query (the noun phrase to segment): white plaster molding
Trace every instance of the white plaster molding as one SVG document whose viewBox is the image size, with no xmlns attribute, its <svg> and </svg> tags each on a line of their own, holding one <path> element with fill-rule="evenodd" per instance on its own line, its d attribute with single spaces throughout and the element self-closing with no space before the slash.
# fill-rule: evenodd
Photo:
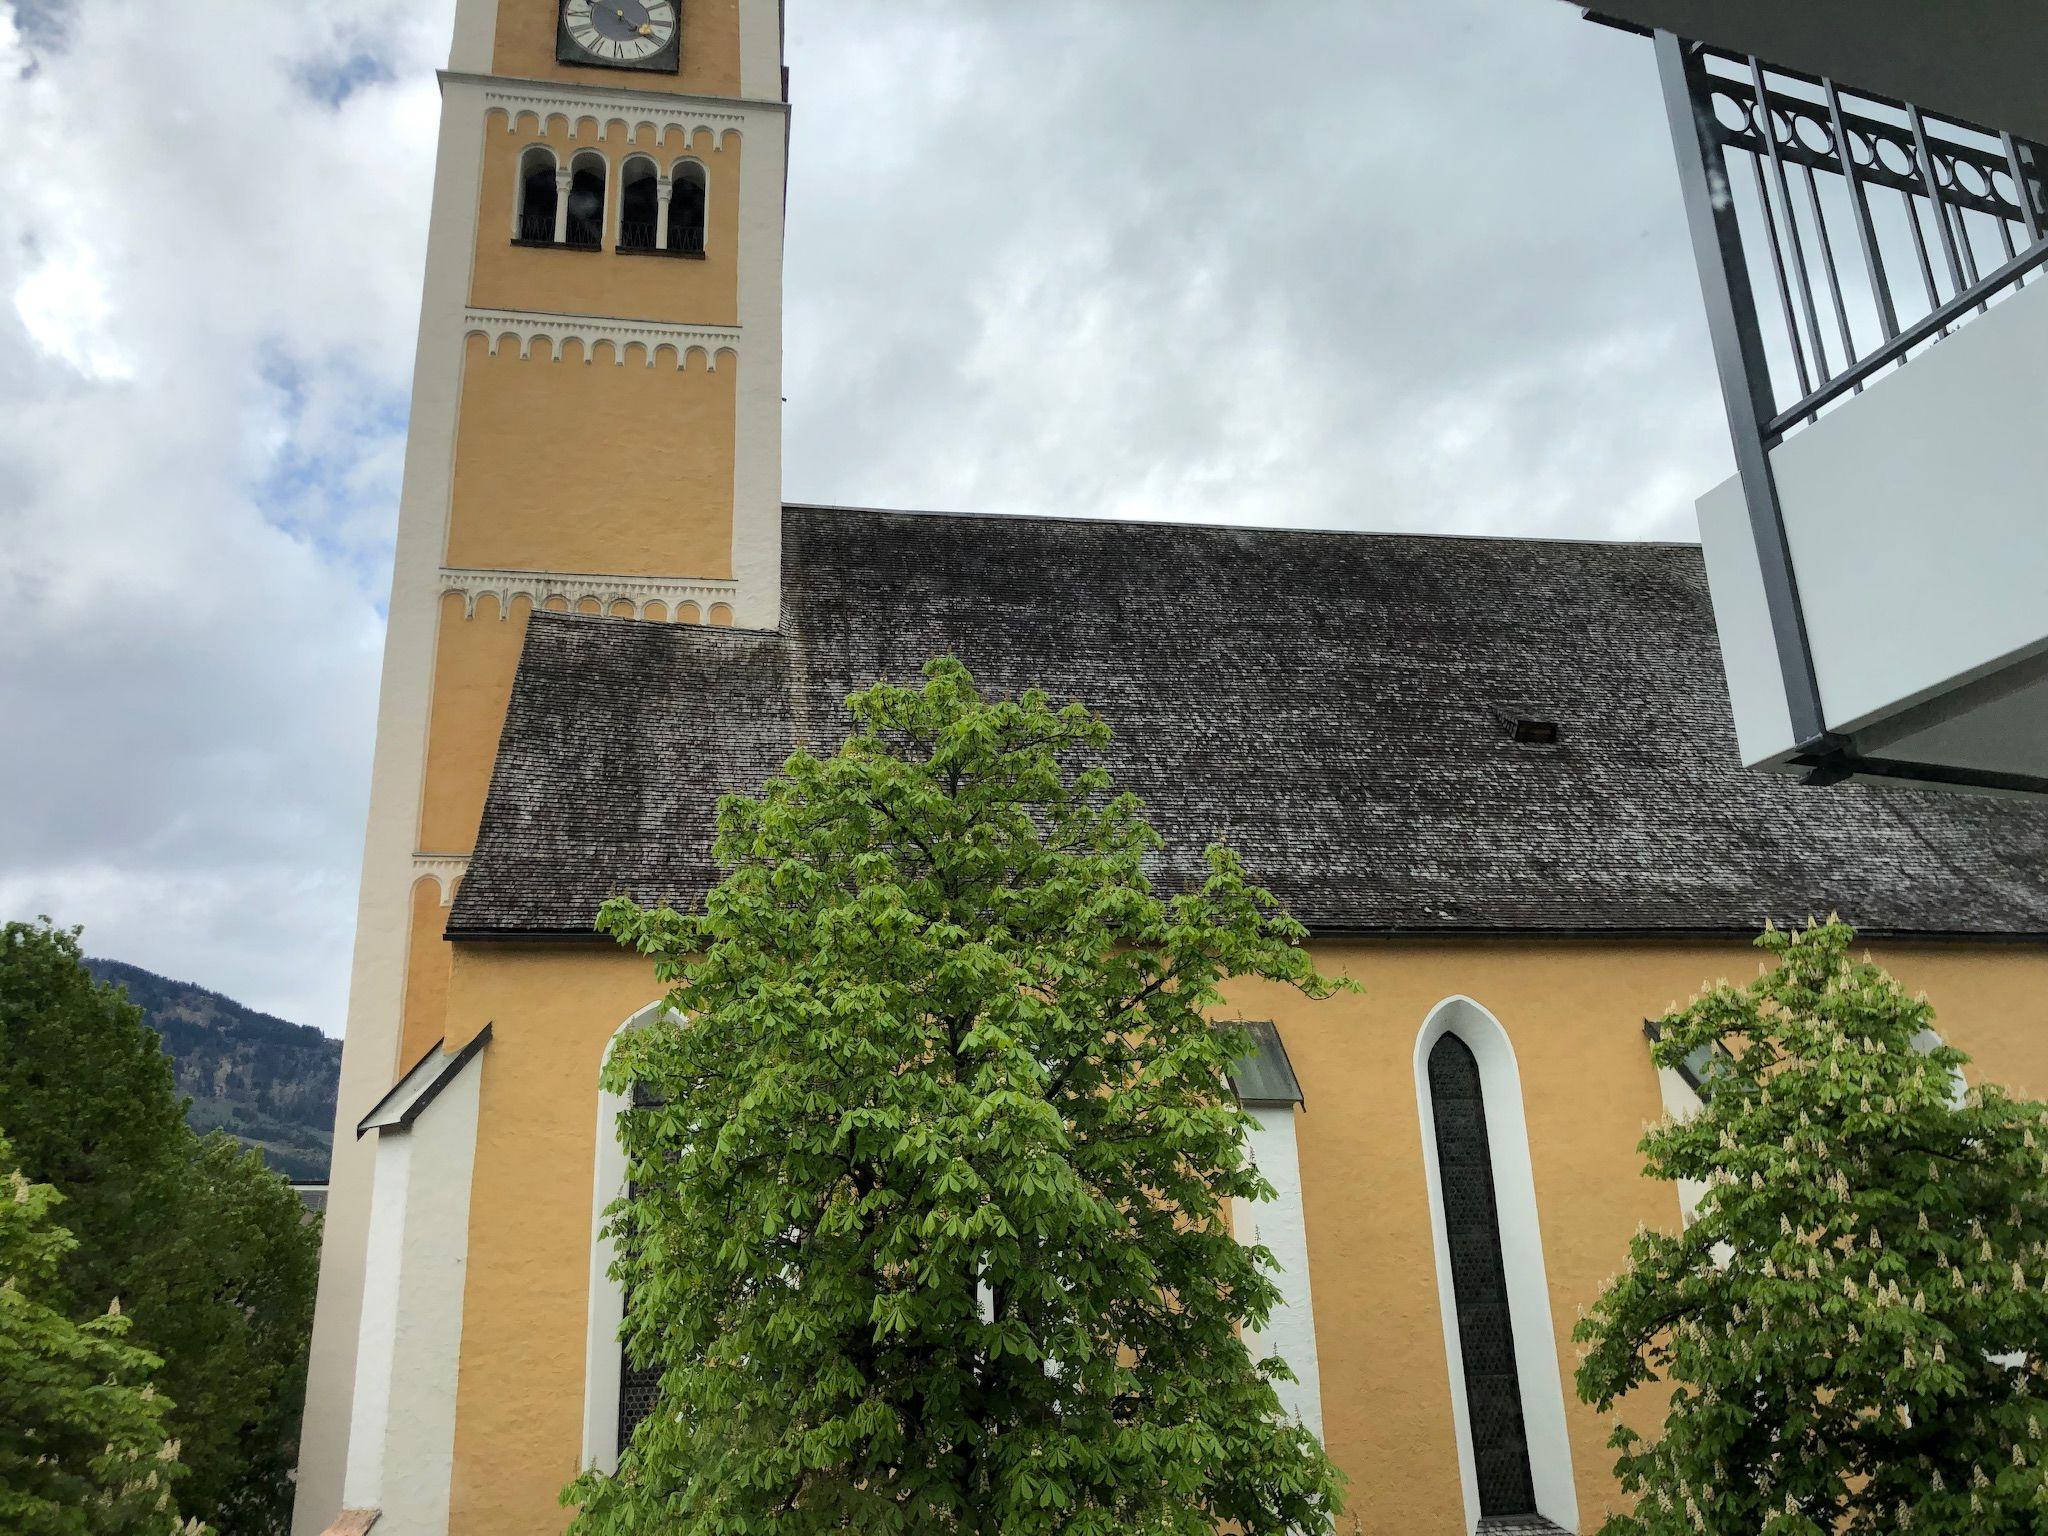
<svg viewBox="0 0 2048 1536">
<path fill-rule="evenodd" d="M 466 873 L 469 860 L 468 855 L 444 855 L 416 853 L 413 858 L 414 885 L 423 876 L 434 877 L 439 888 L 440 905 L 447 906 L 451 902 L 455 885 Z"/>
<path fill-rule="evenodd" d="M 586 1362 L 582 1466 L 610 1474 L 617 1470 L 619 1397 L 623 1358 L 620 1334 L 624 1313 L 623 1289 L 610 1272 L 616 1250 L 604 1231 L 606 1209 L 627 1190 L 628 1165 L 617 1132 L 617 1117 L 627 1106 L 626 1097 L 598 1088 L 597 1099 L 589 1277 L 587 1295 Z M 621 1037 L 665 1013 L 665 1001 L 655 1001 L 630 1016 L 606 1043 L 605 1059 Z"/>
<path fill-rule="evenodd" d="M 606 614 L 614 601 L 625 600 L 633 605 L 633 618 L 647 618 L 647 604 L 657 601 L 666 603 L 671 620 L 681 603 L 696 603 L 700 614 L 708 614 L 713 603 L 733 604 L 739 586 L 735 580 L 712 578 L 668 578 L 578 573 L 442 568 L 441 594 L 461 594 L 465 599 L 465 617 L 474 618 L 477 600 L 487 594 L 498 597 L 500 619 L 507 617 L 512 598 L 525 595 L 537 610 L 551 597 L 565 598 L 572 611 L 582 598 L 595 599 Z"/>
<path fill-rule="evenodd" d="M 645 352 L 645 366 L 654 367 L 657 351 L 664 346 L 674 350 L 676 368 L 686 368 L 692 349 L 703 356 L 707 370 L 716 371 L 722 352 L 739 357 L 741 332 L 738 328 L 681 324 L 528 311 L 464 308 L 463 336 L 482 335 L 495 356 L 506 338 L 516 338 L 521 359 L 530 358 L 534 340 L 544 338 L 553 343 L 550 358 L 560 362 L 562 344 L 572 339 L 583 343 L 585 364 L 590 363 L 599 342 L 612 344 L 615 364 L 624 366 L 628 347 L 637 343 Z"/>
<path fill-rule="evenodd" d="M 1428 1071 L 1429 1052 L 1445 1034 L 1456 1034 L 1472 1051 L 1480 1071 L 1499 1230 L 1534 1495 L 1539 1513 L 1568 1532 L 1579 1529 L 1578 1509 L 1521 1086 L 1513 1045 L 1497 1018 L 1471 998 L 1454 995 L 1433 1008 L 1418 1033 L 1413 1062 L 1447 1360 L 1468 1536 L 1477 1529 L 1480 1513 L 1477 1481 Z"/>
<path fill-rule="evenodd" d="M 544 124 L 551 115 L 567 118 L 569 139 L 577 139 L 581 119 L 596 118 L 600 138 L 613 121 L 623 126 L 629 139 L 643 124 L 653 127 L 658 135 L 673 127 L 693 136 L 699 128 L 712 132 L 716 146 L 722 150 L 731 136 L 744 133 L 749 117 L 762 111 L 782 115 L 787 109 L 779 103 L 696 97 L 675 93 L 625 91 L 557 83 L 545 84 L 521 82 L 498 77 L 485 77 L 474 82 L 482 85 L 483 111 L 504 110 L 509 132 L 517 129 L 521 113 L 534 113 Z M 444 72 L 443 83 L 469 78 Z"/>
<path fill-rule="evenodd" d="M 1297 1380 L 1275 1384 L 1282 1409 L 1321 1440 L 1323 1435 L 1320 1377 L 1294 1104 L 1256 1105 L 1246 1110 L 1256 1122 L 1248 1137 L 1253 1161 L 1276 1193 L 1270 1202 L 1234 1201 L 1233 1228 L 1242 1243 L 1262 1243 L 1273 1255 L 1279 1267 L 1274 1278 L 1282 1296 L 1262 1331 L 1247 1340 L 1256 1354 L 1276 1354 L 1286 1361 Z"/>
</svg>

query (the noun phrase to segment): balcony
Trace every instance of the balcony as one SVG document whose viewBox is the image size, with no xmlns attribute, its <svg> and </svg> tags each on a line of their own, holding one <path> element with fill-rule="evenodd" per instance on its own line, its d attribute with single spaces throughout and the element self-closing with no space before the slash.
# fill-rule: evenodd
<svg viewBox="0 0 2048 1536">
<path fill-rule="evenodd" d="M 1816 72 L 1830 66 L 1830 32 L 1813 17 L 1830 10 L 1837 57 L 1871 53 L 1872 39 L 1848 11 L 1824 5 L 1796 21 L 1799 68 L 1629 18 L 1652 33 L 1739 474 L 1699 500 L 1700 528 L 1742 756 L 1750 766 L 1795 772 L 1816 785 L 1856 779 L 2048 794 L 2048 299 L 2048 153 L 2026 137 Z M 1971 67 L 1988 43 L 1981 30 L 1953 28 L 1917 58 L 1885 59 L 1886 80 L 1926 80 L 1943 99 L 1998 104 L 1999 69 Z M 1905 56 L 1917 46 L 1904 32 L 1890 41 Z"/>
</svg>

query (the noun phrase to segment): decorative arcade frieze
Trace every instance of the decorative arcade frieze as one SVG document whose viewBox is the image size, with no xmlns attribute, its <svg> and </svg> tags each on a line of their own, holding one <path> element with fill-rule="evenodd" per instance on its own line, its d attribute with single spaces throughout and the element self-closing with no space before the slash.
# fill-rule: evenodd
<svg viewBox="0 0 2048 1536">
<path fill-rule="evenodd" d="M 559 611 L 581 611 L 645 619 L 690 619 L 702 617 L 719 623 L 718 610 L 722 609 L 727 623 L 739 584 L 732 579 L 647 577 L 578 573 L 442 568 L 441 595 L 460 594 L 465 600 L 465 617 L 474 618 L 478 599 L 488 594 L 496 597 L 500 619 L 506 617 L 513 599 L 523 596 L 538 610 L 557 599 Z M 615 612 L 621 603 L 631 612 Z"/>
</svg>

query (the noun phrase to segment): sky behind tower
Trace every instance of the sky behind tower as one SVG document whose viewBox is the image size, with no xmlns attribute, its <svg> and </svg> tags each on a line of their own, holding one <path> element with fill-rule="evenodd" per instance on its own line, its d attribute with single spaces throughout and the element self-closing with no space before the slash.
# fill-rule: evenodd
<svg viewBox="0 0 2048 1536">
<path fill-rule="evenodd" d="M 1691 538 L 1691 498 L 1728 472 L 1724 435 L 1648 45 L 1585 23 L 1560 0 L 789 0 L 793 127 L 786 286 L 785 491 L 792 501 L 1540 536 Z M 0 116 L 14 145 L 0 171 L 0 720 L 0 914 L 85 924 L 87 946 L 338 1033 L 343 1016 L 386 593 L 449 1 L 0 0 Z"/>
</svg>

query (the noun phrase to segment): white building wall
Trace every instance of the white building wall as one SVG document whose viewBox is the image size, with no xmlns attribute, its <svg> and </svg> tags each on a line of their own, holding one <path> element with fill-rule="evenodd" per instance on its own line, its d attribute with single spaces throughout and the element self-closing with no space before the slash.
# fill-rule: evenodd
<svg viewBox="0 0 2048 1536">
<path fill-rule="evenodd" d="M 1248 1110 L 1257 1124 L 1249 1136 L 1254 1163 L 1277 1193 L 1269 1202 L 1234 1201 L 1233 1223 L 1240 1242 L 1264 1244 L 1280 1265 L 1275 1278 L 1283 1298 L 1269 1317 L 1267 1327 L 1247 1340 L 1256 1356 L 1277 1355 L 1284 1359 L 1298 1380 L 1277 1385 L 1282 1408 L 1321 1439 L 1323 1430 L 1320 1377 L 1294 1105 L 1267 1105 Z"/>
<path fill-rule="evenodd" d="M 408 1128 L 374 1131 L 378 1185 L 368 1228 L 366 1282 L 344 1503 L 350 1508 L 379 1510 L 378 1536 L 444 1536 L 448 1526 L 471 1187 L 483 1060 L 478 1056 L 465 1065 Z"/>
</svg>

